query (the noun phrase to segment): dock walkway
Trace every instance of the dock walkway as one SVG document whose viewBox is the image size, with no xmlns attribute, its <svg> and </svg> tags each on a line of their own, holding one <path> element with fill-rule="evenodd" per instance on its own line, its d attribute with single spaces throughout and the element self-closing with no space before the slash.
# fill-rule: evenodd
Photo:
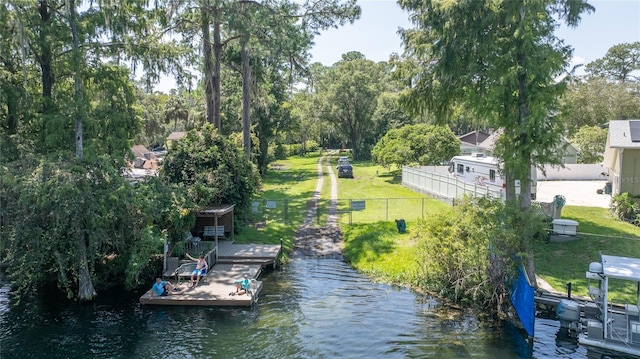
<svg viewBox="0 0 640 359">
<path fill-rule="evenodd" d="M 258 279 L 266 265 L 276 265 L 281 251 L 281 245 L 234 244 L 230 241 L 220 241 L 218 245 L 219 254 L 217 262 L 210 270 L 205 281 L 201 280 L 198 286 L 189 288 L 189 281 L 179 283 L 175 280 L 169 280 L 179 291 L 163 297 L 152 297 L 150 288 L 140 299 L 140 303 L 147 305 L 211 306 L 250 306 L 254 304 L 263 288 L 263 284 Z M 234 281 L 243 278 L 244 274 L 248 274 L 252 281 L 249 295 L 239 295 L 229 296 L 231 292 L 235 293 L 236 288 Z"/>
</svg>

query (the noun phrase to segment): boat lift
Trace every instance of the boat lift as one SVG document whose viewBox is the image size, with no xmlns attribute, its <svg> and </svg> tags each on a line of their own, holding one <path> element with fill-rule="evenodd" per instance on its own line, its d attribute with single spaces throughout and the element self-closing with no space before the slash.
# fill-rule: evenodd
<svg viewBox="0 0 640 359">
<path fill-rule="evenodd" d="M 640 259 L 607 255 L 601 255 L 600 262 L 592 262 L 586 274 L 588 282 L 587 291 L 598 309 L 594 318 L 586 318 L 586 331 L 579 336 L 579 343 L 586 346 L 590 346 L 615 351 L 640 357 Z M 609 279 L 615 279 L 636 282 L 636 303 L 628 303 L 623 306 L 615 306 L 609 302 Z"/>
</svg>

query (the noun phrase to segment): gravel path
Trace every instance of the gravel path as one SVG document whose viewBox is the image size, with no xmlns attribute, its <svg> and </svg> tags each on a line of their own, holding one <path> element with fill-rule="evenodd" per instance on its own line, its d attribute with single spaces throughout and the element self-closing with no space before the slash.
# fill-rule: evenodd
<svg viewBox="0 0 640 359">
<path fill-rule="evenodd" d="M 337 202 L 338 198 L 337 181 L 330 161 L 332 153 L 327 156 L 323 156 L 318 160 L 317 165 L 318 178 L 313 200 L 314 204 L 309 208 L 303 224 L 297 229 L 294 244 L 294 248 L 292 254 L 292 258 L 299 257 L 330 258 L 342 259 L 342 234 L 337 224 Z M 323 171 L 323 163 L 326 164 L 331 182 L 331 203 L 327 220 L 326 226 L 315 226 L 313 222 L 316 216 L 317 204 L 320 198 L 324 180 Z"/>
</svg>

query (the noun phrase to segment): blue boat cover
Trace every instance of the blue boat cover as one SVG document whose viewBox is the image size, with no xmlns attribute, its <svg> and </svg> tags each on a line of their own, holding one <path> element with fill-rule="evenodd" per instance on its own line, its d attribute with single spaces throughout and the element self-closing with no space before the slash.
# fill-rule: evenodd
<svg viewBox="0 0 640 359">
<path fill-rule="evenodd" d="M 518 279 L 516 280 L 512 289 L 511 297 L 511 301 L 522 324 L 530 337 L 534 337 L 535 312 L 534 297 L 534 288 L 529 285 L 525 272 L 521 269 Z"/>
</svg>

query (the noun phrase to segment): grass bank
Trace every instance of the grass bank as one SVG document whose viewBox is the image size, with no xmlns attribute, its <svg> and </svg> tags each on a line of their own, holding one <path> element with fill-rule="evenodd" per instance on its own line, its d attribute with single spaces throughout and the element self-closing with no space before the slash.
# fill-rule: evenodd
<svg viewBox="0 0 640 359">
<path fill-rule="evenodd" d="M 397 284 L 407 284 L 417 265 L 412 231 L 418 221 L 435 213 L 449 210 L 449 205 L 402 187 L 399 171 L 389 171 L 372 163 L 356 162 L 354 166 L 354 178 L 338 178 L 338 193 L 341 212 L 340 225 L 344 234 L 344 254 L 354 268 L 376 279 Z M 573 295 L 586 295 L 586 285 L 585 272 L 591 262 L 598 260 L 599 253 L 640 258 L 640 228 L 614 218 L 606 208 L 565 206 L 561 217 L 578 221 L 578 241 L 558 243 L 534 243 L 536 272 L 558 291 L 564 292 L 566 284 L 571 282 Z M 317 181 L 317 161 L 320 155 L 316 153 L 305 157 L 292 157 L 274 164 L 265 179 L 262 197 L 305 201 L 313 197 Z M 303 205 L 291 208 L 290 225 L 275 219 L 266 222 L 263 228 L 243 228 L 242 233 L 235 238 L 240 242 L 278 243 L 282 237 L 287 251 L 292 249 L 295 230 L 303 221 L 306 209 Z M 613 300 L 620 302 L 635 302 L 636 286 L 613 281 Z M 348 198 L 366 201 L 366 210 L 349 212 Z M 322 188 L 322 198 L 328 200 L 330 196 L 330 181 L 324 165 L 325 177 Z M 404 218 L 407 223 L 407 233 L 399 234 L 394 223 L 394 218 Z"/>
<path fill-rule="evenodd" d="M 256 201 L 267 200 L 275 201 L 281 207 L 285 200 L 292 203 L 300 203 L 313 198 L 317 181 L 317 162 L 320 156 L 318 152 L 303 157 L 297 156 L 271 164 L 270 169 L 263 181 L 263 186 Z M 306 209 L 299 205 L 287 206 L 287 215 L 285 221 L 279 211 L 274 215 L 265 215 L 259 223 L 242 227 L 239 233 L 235 235 L 235 243 L 250 243 L 279 244 L 281 239 L 286 253 L 290 252 L 293 248 L 293 241 L 296 228 L 302 224 Z"/>
</svg>

